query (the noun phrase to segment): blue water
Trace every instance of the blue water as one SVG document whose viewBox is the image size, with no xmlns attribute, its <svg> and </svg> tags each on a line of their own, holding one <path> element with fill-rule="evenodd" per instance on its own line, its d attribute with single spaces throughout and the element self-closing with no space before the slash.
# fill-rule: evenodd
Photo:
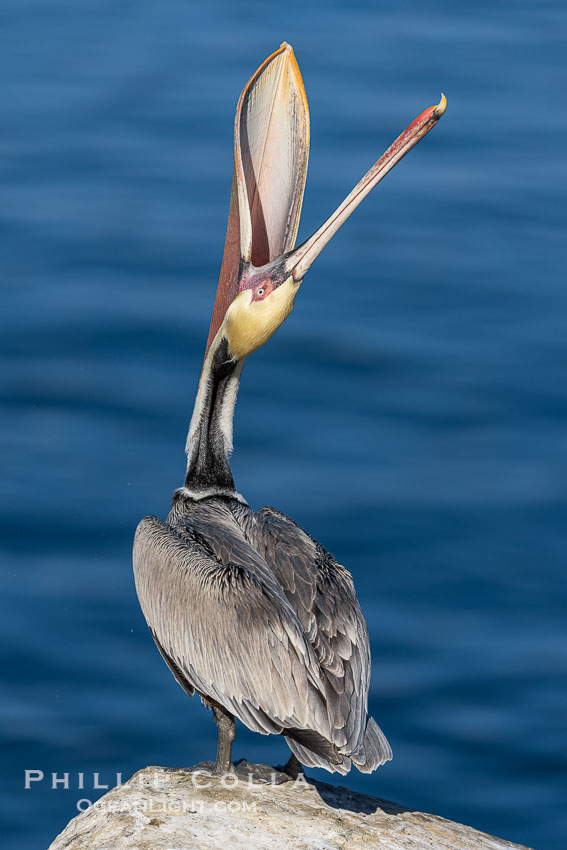
<svg viewBox="0 0 567 850">
<path fill-rule="evenodd" d="M 370 630 L 374 663 L 370 706 L 396 751 L 394 761 L 371 776 L 349 775 L 348 786 L 459 820 L 542 850 L 563 850 L 566 835 L 567 593 L 565 580 L 567 499 L 566 72 L 567 8 L 563 2 L 351 2 L 228 3 L 4 0 L 0 38 L 4 63 L 0 137 L 2 309 L 2 606 L 0 617 L 5 685 L 0 699 L 4 833 L 21 850 L 44 847 L 75 813 L 77 799 L 94 799 L 93 771 L 104 785 L 149 764 L 184 765 L 212 756 L 216 734 L 211 715 L 178 688 L 154 647 L 136 602 L 129 551 L 136 522 L 145 514 L 164 515 L 184 472 L 183 450 L 221 257 L 232 169 L 232 119 L 239 90 L 259 62 L 285 39 L 294 45 L 310 99 L 312 130 L 311 160 L 300 239 L 312 232 L 405 125 L 445 90 L 450 105 L 440 124 L 361 207 L 309 272 L 289 321 L 246 365 L 237 411 L 233 464 L 237 485 L 255 507 L 270 503 L 291 514 L 352 570 Z M 238 729 L 234 756 L 276 763 L 287 756 L 284 742 Z M 49 788 L 51 772 L 69 773 L 69 790 Z M 24 770 L 43 770 L 45 779 L 24 790 Z"/>
</svg>

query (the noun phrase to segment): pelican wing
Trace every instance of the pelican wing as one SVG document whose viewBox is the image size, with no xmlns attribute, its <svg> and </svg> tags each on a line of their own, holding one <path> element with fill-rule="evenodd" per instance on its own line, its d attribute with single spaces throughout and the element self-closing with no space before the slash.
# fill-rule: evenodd
<svg viewBox="0 0 567 850">
<path fill-rule="evenodd" d="M 392 757 L 391 750 L 384 735 L 372 719 L 367 722 L 367 707 L 371 665 L 368 632 L 356 595 L 351 575 L 333 556 L 291 519 L 276 509 L 265 507 L 255 514 L 243 507 L 237 508 L 246 535 L 255 549 L 269 564 L 297 616 L 318 660 L 325 683 L 325 697 L 331 725 L 331 739 L 339 751 L 350 758 L 362 771 L 371 771 Z M 298 753 L 301 761 L 308 764 L 302 756 Z"/>
<path fill-rule="evenodd" d="M 190 533 L 178 531 L 156 518 L 148 517 L 141 521 L 136 532 L 133 555 L 136 586 L 142 609 L 160 650 L 179 683 L 191 694 L 194 688 L 202 695 L 218 702 L 254 731 L 265 733 L 298 732 L 299 737 L 308 729 L 315 740 L 328 741 L 330 737 L 329 720 L 322 695 L 323 685 L 315 653 L 304 635 L 298 620 L 285 596 L 275 582 L 264 581 L 252 571 L 237 563 L 221 564 L 206 544 L 189 539 Z M 330 748 L 329 757 L 339 760 Z"/>
</svg>

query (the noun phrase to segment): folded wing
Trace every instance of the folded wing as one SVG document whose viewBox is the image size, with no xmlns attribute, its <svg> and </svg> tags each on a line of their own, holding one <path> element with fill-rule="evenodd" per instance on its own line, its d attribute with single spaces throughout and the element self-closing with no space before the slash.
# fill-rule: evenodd
<svg viewBox="0 0 567 850">
<path fill-rule="evenodd" d="M 255 514 L 243 507 L 237 509 L 245 534 L 254 548 L 269 564 L 300 622 L 303 630 L 316 655 L 320 667 L 333 744 L 341 755 L 346 769 L 350 768 L 349 758 L 360 770 L 370 772 L 393 756 L 385 737 L 372 718 L 368 719 L 367 711 L 371 664 L 368 631 L 358 602 L 350 573 L 326 550 L 291 519 L 275 509 L 266 507 Z M 305 765 L 323 766 L 305 759 L 306 753 L 295 752 Z M 287 741 L 294 752 L 293 742 Z"/>
<path fill-rule="evenodd" d="M 190 693 L 192 688 L 223 706 L 255 732 L 280 734 L 284 729 L 309 727 L 326 739 L 330 734 L 328 718 L 321 692 L 322 684 L 317 660 L 290 605 L 282 592 L 259 579 L 253 572 L 238 564 L 221 564 L 198 543 L 192 542 L 159 519 L 149 516 L 138 525 L 134 545 L 134 568 L 137 591 L 144 614 L 161 652 L 181 685 Z"/>
</svg>

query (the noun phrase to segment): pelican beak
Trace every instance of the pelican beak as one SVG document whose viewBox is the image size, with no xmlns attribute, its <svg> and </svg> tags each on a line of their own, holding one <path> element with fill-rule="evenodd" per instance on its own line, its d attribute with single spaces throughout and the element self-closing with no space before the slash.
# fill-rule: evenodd
<svg viewBox="0 0 567 850">
<path fill-rule="evenodd" d="M 234 134 L 234 173 L 225 247 L 207 346 L 207 350 L 222 323 L 227 310 L 244 282 L 250 269 L 262 267 L 287 254 L 294 248 L 298 228 L 307 171 L 309 148 L 309 112 L 302 78 L 291 46 L 284 42 L 254 73 L 241 93 L 236 110 Z"/>
<path fill-rule="evenodd" d="M 365 197 L 409 150 L 435 125 L 445 110 L 447 102 L 443 94 L 439 104 L 426 110 L 412 122 L 368 172 L 333 214 L 306 242 L 294 250 L 304 192 L 309 152 L 309 113 L 301 75 L 291 47 L 284 42 L 254 73 L 240 95 L 235 116 L 233 182 L 224 253 L 207 343 L 207 351 L 223 322 L 230 306 L 242 290 L 269 279 L 275 288 L 292 278 L 298 284 L 326 244 Z M 278 323 L 273 326 L 271 333 L 292 309 L 288 303 Z"/>
<path fill-rule="evenodd" d="M 443 93 L 440 102 L 421 113 L 402 133 L 359 182 L 343 202 L 315 233 L 285 259 L 285 273 L 293 275 L 296 282 L 301 281 L 313 262 L 333 236 L 361 202 L 370 192 L 392 169 L 435 125 L 445 111 L 447 104 L 447 98 Z"/>
<path fill-rule="evenodd" d="M 240 225 L 240 260 L 257 268 L 265 265 L 293 248 L 298 229 L 307 171 L 309 148 L 309 116 L 306 96 L 300 72 L 291 46 L 284 43 L 259 68 L 245 87 L 238 102 L 235 123 L 235 165 Z"/>
</svg>

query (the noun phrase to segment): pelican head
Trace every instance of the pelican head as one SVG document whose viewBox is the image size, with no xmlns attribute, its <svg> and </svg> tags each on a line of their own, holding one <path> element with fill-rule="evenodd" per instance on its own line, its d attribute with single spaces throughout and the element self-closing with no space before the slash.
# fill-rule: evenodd
<svg viewBox="0 0 567 850">
<path fill-rule="evenodd" d="M 303 278 L 318 255 L 358 205 L 396 164 L 436 123 L 444 112 L 447 102 L 443 94 L 440 103 L 425 110 L 411 123 L 372 167 L 338 208 L 311 237 L 295 249 L 307 170 L 309 147 L 309 112 L 301 75 L 291 47 L 284 42 L 256 71 L 243 90 L 238 102 L 235 121 L 234 176 L 225 249 L 207 346 L 207 353 L 217 334 L 226 338 L 231 356 L 236 360 L 241 360 L 265 343 L 290 313 Z"/>
</svg>

